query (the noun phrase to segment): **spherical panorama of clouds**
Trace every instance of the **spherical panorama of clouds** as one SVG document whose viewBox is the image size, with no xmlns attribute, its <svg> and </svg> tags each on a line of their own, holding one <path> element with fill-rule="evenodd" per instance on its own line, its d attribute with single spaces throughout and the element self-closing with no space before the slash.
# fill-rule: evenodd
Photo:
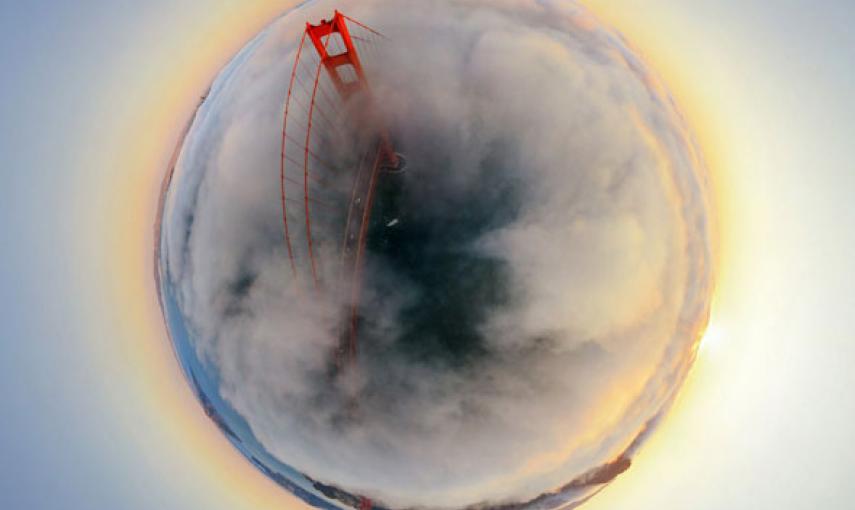
<svg viewBox="0 0 855 510">
<path fill-rule="evenodd" d="M 311 505 L 323 508 L 571 508 L 585 501 L 630 466 L 634 454 L 672 402 L 691 365 L 709 313 L 712 286 L 710 228 L 705 169 L 690 133 L 666 90 L 623 39 L 574 2 L 553 0 L 345 0 L 308 2 L 282 15 L 247 44 L 220 72 L 190 122 L 164 182 L 156 254 L 160 298 L 175 351 L 207 414 L 258 469 Z M 364 73 L 358 108 L 329 79 L 331 71 L 317 63 L 319 48 L 303 40 L 306 24 L 328 19 L 337 9 L 349 16 Z M 391 146 L 407 160 L 403 171 L 378 170 L 370 186 L 359 180 L 366 155 Z M 354 209 L 363 211 L 356 245 L 349 226 Z M 310 79 L 291 79 L 305 62 Z M 311 90 L 317 77 L 316 101 L 298 91 Z"/>
</svg>

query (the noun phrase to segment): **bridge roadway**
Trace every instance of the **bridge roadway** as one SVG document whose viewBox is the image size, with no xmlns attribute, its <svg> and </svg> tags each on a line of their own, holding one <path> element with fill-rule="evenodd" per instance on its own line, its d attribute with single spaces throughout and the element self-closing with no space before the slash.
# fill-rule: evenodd
<svg viewBox="0 0 855 510">
<path fill-rule="evenodd" d="M 376 185 L 380 169 L 381 151 L 377 144 L 371 149 L 367 150 L 360 160 L 360 167 L 356 170 L 346 217 L 341 248 L 341 271 L 343 290 L 348 296 L 347 315 L 336 357 L 336 365 L 340 368 L 355 360 L 356 354 L 356 340 L 358 325 L 358 311 L 362 285 L 361 278 L 364 263 L 365 247 Z"/>
</svg>

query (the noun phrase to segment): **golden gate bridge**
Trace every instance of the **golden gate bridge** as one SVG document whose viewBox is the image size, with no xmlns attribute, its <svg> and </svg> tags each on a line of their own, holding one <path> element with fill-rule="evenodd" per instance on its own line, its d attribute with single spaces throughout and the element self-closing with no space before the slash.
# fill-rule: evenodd
<svg viewBox="0 0 855 510">
<path fill-rule="evenodd" d="M 340 370 L 352 365 L 356 358 L 360 299 L 366 245 L 377 183 L 384 173 L 403 170 L 404 160 L 395 150 L 372 91 L 369 76 L 370 63 L 379 59 L 379 45 L 386 39 L 380 32 L 336 10 L 332 17 L 317 24 L 307 23 L 295 55 L 284 106 L 281 137 L 280 184 L 282 223 L 291 273 L 304 295 L 321 292 L 333 292 L 346 298 L 346 308 L 340 331 L 340 340 L 334 354 L 335 367 Z"/>
</svg>

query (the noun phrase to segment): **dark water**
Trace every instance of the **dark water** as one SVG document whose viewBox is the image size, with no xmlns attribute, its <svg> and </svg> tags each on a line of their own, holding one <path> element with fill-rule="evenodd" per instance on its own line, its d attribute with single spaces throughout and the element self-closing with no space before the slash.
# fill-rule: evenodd
<svg viewBox="0 0 855 510">
<path fill-rule="evenodd" d="M 514 159 L 499 145 L 474 168 L 458 168 L 452 159 L 419 147 L 409 150 L 407 170 L 401 174 L 384 174 L 379 182 L 367 244 L 370 279 L 364 283 L 379 300 L 365 305 L 361 312 L 365 323 L 370 325 L 374 311 L 365 307 L 372 306 L 379 310 L 395 310 L 395 321 L 399 327 L 393 342 L 375 342 L 412 362 L 453 368 L 469 365 L 489 355 L 480 328 L 489 314 L 511 303 L 508 268 L 503 260 L 477 249 L 476 242 L 482 235 L 507 224 L 517 217 L 521 202 L 520 184 L 511 165 Z M 367 349 L 373 344 L 370 338 L 364 338 Z M 454 173 L 462 171 L 468 172 L 465 179 Z"/>
</svg>

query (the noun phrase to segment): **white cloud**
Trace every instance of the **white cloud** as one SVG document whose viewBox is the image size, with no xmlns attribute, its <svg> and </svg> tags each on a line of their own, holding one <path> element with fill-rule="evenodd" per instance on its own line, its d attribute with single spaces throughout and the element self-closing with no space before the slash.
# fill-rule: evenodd
<svg viewBox="0 0 855 510">
<path fill-rule="evenodd" d="M 412 164 L 407 178 L 422 185 L 404 189 L 402 201 L 422 219 L 459 224 L 476 221 L 479 200 L 496 206 L 503 220 L 481 225 L 474 237 L 454 238 L 440 249 L 498 263 L 503 297 L 478 308 L 477 328 L 486 354 L 463 366 L 421 362 L 394 348 L 408 329 L 403 312 L 417 308 L 429 290 L 377 254 L 366 273 L 366 345 L 353 375 L 335 388 L 326 373 L 345 301 L 336 294 L 309 295 L 292 281 L 281 230 L 278 171 L 281 104 L 301 23 L 332 11 L 325 2 L 275 22 L 222 77 L 191 131 L 170 196 L 165 228 L 170 274 L 199 354 L 220 377 L 223 395 L 245 418 L 268 451 L 314 478 L 399 506 L 450 506 L 531 499 L 615 458 L 668 402 L 693 357 L 698 327 L 705 321 L 709 296 L 709 262 L 701 165 L 680 119 L 661 89 L 613 33 L 593 23 L 589 15 L 570 2 L 452 1 L 393 3 L 377 0 L 341 6 L 344 11 L 384 30 L 394 42 L 383 49 L 383 66 L 371 66 L 372 87 Z M 325 245 L 319 257 L 322 267 L 333 267 L 335 245 Z M 358 415 L 348 414 L 349 394 L 359 401 Z M 445 278 L 470 278 L 478 266 Z"/>
</svg>

